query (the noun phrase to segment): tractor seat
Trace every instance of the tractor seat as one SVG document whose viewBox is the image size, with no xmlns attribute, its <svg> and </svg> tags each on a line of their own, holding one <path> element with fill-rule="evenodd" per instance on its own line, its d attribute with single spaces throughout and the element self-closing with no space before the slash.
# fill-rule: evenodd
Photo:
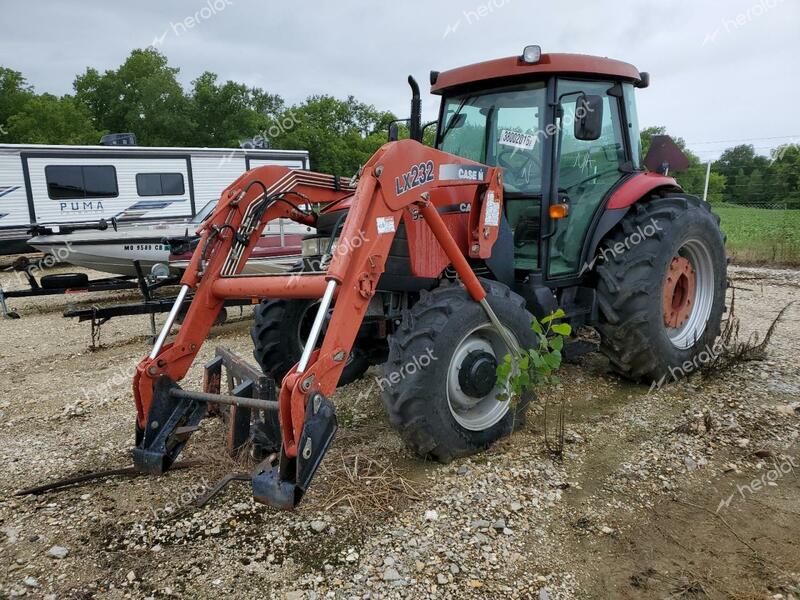
<svg viewBox="0 0 800 600">
<path fill-rule="evenodd" d="M 513 242 L 514 244 L 515 268 L 531 270 L 538 268 L 538 258 L 539 240 L 541 228 L 541 204 L 539 200 L 525 199 L 508 199 L 505 206 L 507 219 L 514 232 Z"/>
<path fill-rule="evenodd" d="M 528 244 L 538 244 L 541 228 L 541 210 L 538 202 L 534 205 L 530 205 L 521 210 L 517 215 L 516 223 L 512 225 L 514 232 L 514 243 L 515 247 L 520 248 Z"/>
</svg>

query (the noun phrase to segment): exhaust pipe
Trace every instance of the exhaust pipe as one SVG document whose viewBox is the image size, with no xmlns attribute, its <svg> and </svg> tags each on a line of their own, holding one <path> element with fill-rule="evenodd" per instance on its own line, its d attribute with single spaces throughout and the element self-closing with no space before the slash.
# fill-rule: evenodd
<svg viewBox="0 0 800 600">
<path fill-rule="evenodd" d="M 408 76 L 408 82 L 412 91 L 410 126 L 410 138 L 421 143 L 423 139 L 422 116 L 420 90 L 418 83 L 413 76 Z"/>
</svg>

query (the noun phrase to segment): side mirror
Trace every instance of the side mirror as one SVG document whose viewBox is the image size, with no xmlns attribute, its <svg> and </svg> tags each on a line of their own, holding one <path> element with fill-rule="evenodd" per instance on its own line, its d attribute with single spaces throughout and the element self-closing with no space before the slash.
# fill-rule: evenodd
<svg viewBox="0 0 800 600">
<path fill-rule="evenodd" d="M 581 94 L 577 100 L 576 105 L 574 131 L 574 136 L 577 140 L 586 141 L 594 141 L 600 138 L 602 131 L 604 105 L 602 96 Z"/>
<path fill-rule="evenodd" d="M 391 142 L 397 141 L 399 139 L 398 126 L 396 122 L 392 122 L 389 126 L 388 141 Z"/>
</svg>

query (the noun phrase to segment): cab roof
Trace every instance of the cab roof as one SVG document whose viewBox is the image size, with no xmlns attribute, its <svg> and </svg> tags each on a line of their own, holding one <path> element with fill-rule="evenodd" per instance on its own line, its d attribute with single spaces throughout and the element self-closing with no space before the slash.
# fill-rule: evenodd
<svg viewBox="0 0 800 600">
<path fill-rule="evenodd" d="M 537 63 L 527 63 L 519 56 L 508 57 L 474 64 L 438 73 L 431 73 L 431 92 L 440 95 L 447 91 L 505 79 L 529 79 L 539 75 L 564 74 L 594 77 L 609 77 L 615 79 L 627 80 L 638 85 L 646 78 L 631 64 L 607 58 L 576 54 L 543 54 Z"/>
</svg>

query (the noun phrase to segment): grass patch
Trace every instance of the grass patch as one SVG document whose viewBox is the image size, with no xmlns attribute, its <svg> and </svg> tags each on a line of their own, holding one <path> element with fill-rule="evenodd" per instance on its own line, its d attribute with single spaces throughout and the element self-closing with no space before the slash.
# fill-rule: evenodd
<svg viewBox="0 0 800 600">
<path fill-rule="evenodd" d="M 734 262 L 741 264 L 771 264 L 800 266 L 800 210 L 775 210 L 726 204 L 714 204 L 711 209 L 720 216 L 722 229 L 727 235 L 727 249 Z"/>
</svg>

